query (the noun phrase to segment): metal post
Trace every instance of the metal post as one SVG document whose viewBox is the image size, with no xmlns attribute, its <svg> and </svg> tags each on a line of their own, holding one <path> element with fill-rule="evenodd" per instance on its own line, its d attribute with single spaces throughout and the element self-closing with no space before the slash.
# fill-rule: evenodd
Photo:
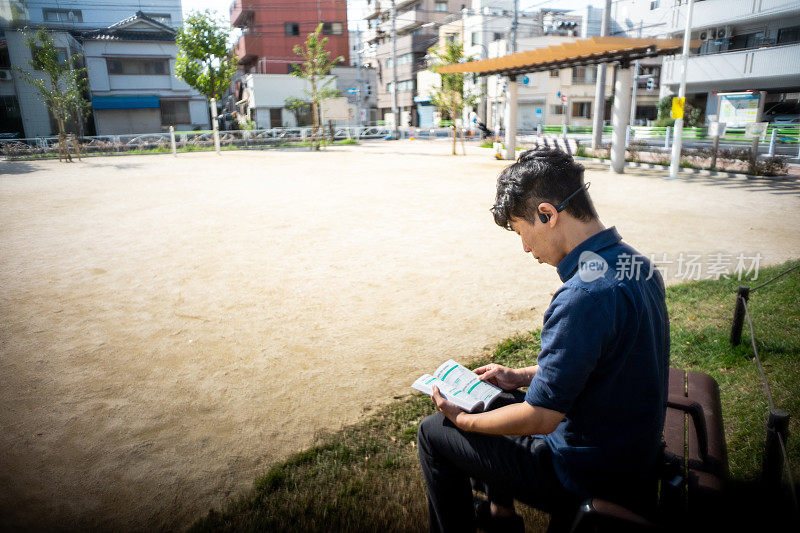
<svg viewBox="0 0 800 533">
<path fill-rule="evenodd" d="M 566 137 L 567 135 L 567 125 L 562 125 L 562 136 Z"/>
<path fill-rule="evenodd" d="M 666 128 L 665 137 L 665 142 L 664 146 L 665 150 L 669 150 L 670 148 L 671 127 L 667 126 Z"/>
<path fill-rule="evenodd" d="M 505 160 L 516 160 L 516 141 L 517 119 L 517 94 L 518 84 L 513 77 L 506 78 L 506 98 L 505 117 L 506 149 Z"/>
<path fill-rule="evenodd" d="M 776 141 L 777 129 L 773 128 L 770 139 L 769 150 L 769 155 L 770 157 L 774 156 L 775 145 Z"/>
<path fill-rule="evenodd" d="M 734 346 L 740 345 L 741 340 L 742 328 L 745 315 L 745 311 L 744 304 L 748 301 L 750 288 L 744 286 L 740 286 L 737 292 L 735 308 L 732 324 L 730 338 L 730 343 Z"/>
<path fill-rule="evenodd" d="M 779 409 L 771 409 L 768 420 L 762 471 L 762 481 L 767 489 L 771 489 L 776 491 L 780 490 L 783 467 L 783 456 L 779 439 L 782 439 L 785 447 L 789 434 L 789 414 L 785 410 Z"/>
<path fill-rule="evenodd" d="M 626 127 L 625 140 L 625 146 L 627 149 L 630 145 L 631 126 L 630 124 Z"/>
<path fill-rule="evenodd" d="M 220 143 L 217 116 L 216 101 L 215 97 L 210 99 L 212 121 L 213 139 L 216 153 L 221 155 L 220 148 Z"/>
<path fill-rule="evenodd" d="M 399 125 L 400 121 L 398 101 L 397 74 L 397 51 L 396 18 L 395 0 L 391 0 L 390 14 L 391 24 L 391 32 L 390 36 L 392 43 L 392 106 L 394 117 L 394 139 L 399 139 Z"/>
<path fill-rule="evenodd" d="M 170 143 L 173 156 L 177 156 L 176 144 L 174 130 L 174 126 L 170 125 L 169 127 L 170 139 Z"/>
<path fill-rule="evenodd" d="M 362 55 L 361 36 L 360 26 L 357 24 L 357 39 L 358 47 L 356 64 L 357 70 L 357 87 L 356 94 L 357 102 L 358 125 L 363 125 L 361 112 L 362 108 L 363 91 L 362 74 L 362 64 L 361 59 Z"/>
<path fill-rule="evenodd" d="M 688 7 L 688 12 L 686 18 L 686 25 L 684 34 L 682 64 L 681 71 L 681 79 L 678 97 L 685 98 L 688 63 L 688 58 L 690 50 L 691 22 L 694 5 L 694 0 L 689 0 Z M 683 117 L 675 120 L 674 131 L 674 139 L 672 149 L 669 177 L 676 180 L 680 167 L 680 161 L 682 145 L 682 132 L 684 121 Z"/>
<path fill-rule="evenodd" d="M 636 116 L 636 107 L 638 87 L 639 67 L 639 60 L 635 60 L 633 70 L 633 85 L 631 101 L 631 107 L 630 118 L 629 122 L 632 126 L 635 122 Z"/>
<path fill-rule="evenodd" d="M 598 149 L 602 143 L 602 138 L 605 109 L 605 100 L 606 64 L 600 64 L 596 66 L 598 70 L 596 80 L 593 121 L 592 137 L 591 146 L 592 150 Z M 611 0 L 606 0 L 601 23 L 601 36 L 607 36 L 609 32 L 610 20 Z"/>
<path fill-rule="evenodd" d="M 537 123 L 537 135 L 541 135 L 542 133 L 542 126 L 540 122 L 538 125 Z"/>
</svg>

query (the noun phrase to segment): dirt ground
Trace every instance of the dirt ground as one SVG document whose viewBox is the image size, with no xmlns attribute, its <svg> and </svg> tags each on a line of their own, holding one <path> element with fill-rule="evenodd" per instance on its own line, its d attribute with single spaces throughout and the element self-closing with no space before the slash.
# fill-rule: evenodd
<svg viewBox="0 0 800 533">
<path fill-rule="evenodd" d="M 496 176 L 506 162 L 492 160 L 488 150 L 470 147 L 468 157 L 447 157 L 448 144 L 412 141 L 339 147 L 320 153 L 287 150 L 96 158 L 69 165 L 52 162 L 0 162 L 0 528 L 179 529 L 251 485 L 254 478 L 274 462 L 312 443 L 315 432 L 356 421 L 372 408 L 412 391 L 408 385 L 449 357 L 465 361 L 514 332 L 536 328 L 559 281 L 554 271 L 523 254 L 517 235 L 496 228 L 490 215 Z M 669 182 L 650 170 L 614 175 L 597 164 L 586 172 L 603 223 L 617 226 L 625 240 L 644 253 L 761 253 L 765 265 L 800 254 L 800 188 L 797 184 L 694 177 Z"/>
</svg>

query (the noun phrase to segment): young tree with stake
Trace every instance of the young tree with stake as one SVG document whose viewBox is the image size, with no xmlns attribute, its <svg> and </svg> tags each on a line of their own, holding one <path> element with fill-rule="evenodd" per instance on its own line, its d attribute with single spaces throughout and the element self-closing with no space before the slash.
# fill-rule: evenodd
<svg viewBox="0 0 800 533">
<path fill-rule="evenodd" d="M 86 85 L 86 68 L 78 67 L 82 56 L 76 55 L 69 57 L 65 61 L 59 60 L 53 37 L 46 29 L 40 28 L 33 37 L 26 35 L 26 43 L 33 57 L 28 62 L 30 70 L 41 72 L 45 77 L 40 77 L 27 70 L 15 66 L 14 70 L 20 75 L 22 79 L 36 89 L 39 96 L 51 112 L 58 126 L 58 142 L 59 160 L 73 162 L 67 144 L 66 129 L 69 119 L 80 119 L 88 113 L 90 106 L 84 96 Z M 74 146 L 76 153 L 80 159 L 80 153 L 77 139 L 75 139 Z"/>
<path fill-rule="evenodd" d="M 313 119 L 311 146 L 312 150 L 319 150 L 320 144 L 320 107 L 323 100 L 339 96 L 339 92 L 328 86 L 335 78 L 324 79 L 335 65 L 344 60 L 341 55 L 333 59 L 329 58 L 331 54 L 325 47 L 329 38 L 320 38 L 323 25 L 319 24 L 314 32 L 310 33 L 303 46 L 298 45 L 294 46 L 294 52 L 305 60 L 292 74 L 309 81 L 310 88 L 307 92 L 311 103 Z"/>
<path fill-rule="evenodd" d="M 460 73 L 438 73 L 439 67 L 472 60 L 471 56 L 465 58 L 463 48 L 457 40 L 446 42 L 443 49 L 436 47 L 430 48 L 429 53 L 437 63 L 429 69 L 440 74 L 441 80 L 440 86 L 434 90 L 431 96 L 431 101 L 441 112 L 452 120 L 452 132 L 453 138 L 452 155 L 456 155 L 456 142 L 457 138 L 456 119 L 462 112 L 465 107 L 470 107 L 476 103 L 478 98 L 478 94 L 471 94 L 465 90 L 465 84 L 466 74 Z"/>
</svg>

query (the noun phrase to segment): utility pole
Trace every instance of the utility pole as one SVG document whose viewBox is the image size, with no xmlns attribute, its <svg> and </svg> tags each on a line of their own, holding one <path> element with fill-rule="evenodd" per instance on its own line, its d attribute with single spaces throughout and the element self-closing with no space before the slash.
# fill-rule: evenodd
<svg viewBox="0 0 800 533">
<path fill-rule="evenodd" d="M 596 81 L 592 136 L 592 141 L 591 146 L 593 150 L 599 148 L 602 143 L 602 138 L 605 110 L 605 89 L 607 64 L 601 64 L 597 66 L 598 71 Z M 602 15 L 601 30 L 601 36 L 607 36 L 610 31 L 610 20 L 611 0 L 606 0 L 605 7 Z"/>
<path fill-rule="evenodd" d="M 363 90 L 362 69 L 362 50 L 363 48 L 361 40 L 361 36 L 360 25 L 357 25 L 357 40 L 358 46 L 356 63 L 357 69 L 357 89 L 356 93 L 357 99 L 357 109 L 358 117 L 357 119 L 359 126 L 363 126 L 362 117 L 362 102 L 364 94 Z"/>
<path fill-rule="evenodd" d="M 400 121 L 398 101 L 397 58 L 396 12 L 395 5 L 395 0 L 391 0 L 390 14 L 391 24 L 391 34 L 390 36 L 392 43 L 392 106 L 394 117 L 394 139 L 399 139 L 399 125 Z"/>
<path fill-rule="evenodd" d="M 689 0 L 685 31 L 683 45 L 683 49 L 681 75 L 678 98 L 685 98 L 688 60 L 690 50 L 691 28 L 691 21 L 694 5 L 694 0 Z M 684 118 L 682 117 L 675 120 L 674 129 L 674 134 L 669 173 L 670 179 L 676 179 L 679 173 L 682 142 L 682 131 L 684 122 Z"/>
<path fill-rule="evenodd" d="M 516 53 L 517 49 L 517 41 L 518 19 L 518 10 L 519 0 L 514 0 L 513 16 L 510 34 L 510 44 L 511 54 Z"/>
</svg>

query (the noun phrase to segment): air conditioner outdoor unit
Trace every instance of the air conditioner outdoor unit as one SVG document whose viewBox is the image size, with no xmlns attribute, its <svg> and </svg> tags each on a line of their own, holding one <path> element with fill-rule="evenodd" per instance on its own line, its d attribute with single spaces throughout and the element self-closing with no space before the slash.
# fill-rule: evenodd
<svg viewBox="0 0 800 533">
<path fill-rule="evenodd" d="M 705 41 L 713 38 L 713 30 L 709 31 L 710 30 L 704 30 L 702 31 L 701 31 L 699 36 L 701 40 Z"/>
<path fill-rule="evenodd" d="M 0 70 L 0 80 L 5 80 L 7 81 L 12 80 L 12 74 L 10 70 Z"/>
<path fill-rule="evenodd" d="M 731 35 L 731 30 L 730 26 L 724 26 L 722 27 L 718 27 L 715 32 L 715 37 L 717 40 L 728 39 Z"/>
</svg>

